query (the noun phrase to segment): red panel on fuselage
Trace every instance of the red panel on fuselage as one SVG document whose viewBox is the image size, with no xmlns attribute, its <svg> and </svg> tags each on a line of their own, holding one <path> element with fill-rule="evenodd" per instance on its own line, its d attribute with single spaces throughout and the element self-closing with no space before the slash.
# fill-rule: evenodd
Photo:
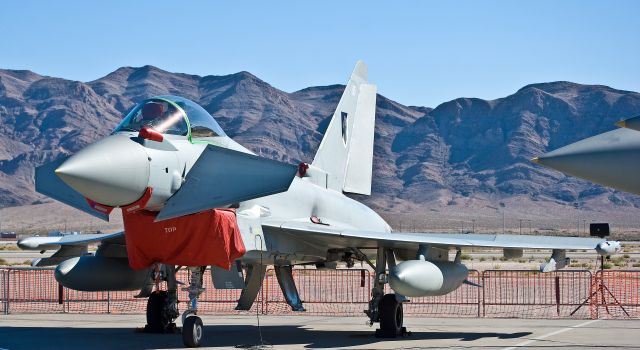
<svg viewBox="0 0 640 350">
<path fill-rule="evenodd" d="M 216 209 L 158 222 L 154 222 L 157 213 L 143 210 L 133 211 L 122 208 L 126 242 L 129 264 L 133 269 L 147 268 L 155 263 L 160 263 L 185 266 L 202 266 L 215 265 L 228 270 L 234 260 L 244 255 L 246 251 L 237 223 L 234 209 Z M 128 207 L 135 207 L 135 203 Z"/>
</svg>

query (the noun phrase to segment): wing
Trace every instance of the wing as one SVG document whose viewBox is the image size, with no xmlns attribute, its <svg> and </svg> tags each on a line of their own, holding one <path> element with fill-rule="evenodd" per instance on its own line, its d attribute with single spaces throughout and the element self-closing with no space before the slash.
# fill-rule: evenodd
<svg viewBox="0 0 640 350">
<path fill-rule="evenodd" d="M 70 258 L 88 254 L 88 245 L 93 243 L 102 242 L 97 253 L 107 257 L 126 257 L 126 249 L 124 239 L 124 232 L 119 232 L 107 234 L 89 234 L 73 235 L 58 237 L 30 237 L 22 239 L 18 242 L 18 246 L 24 250 L 38 250 L 43 253 L 47 250 L 57 250 L 52 256 L 43 258 L 35 259 L 32 263 L 33 266 L 51 266 L 56 265 Z"/>
<path fill-rule="evenodd" d="M 494 248 L 529 249 L 592 250 L 606 240 L 598 238 L 567 237 L 520 235 L 496 234 L 462 234 L 440 233 L 416 233 L 363 231 L 305 222 L 301 221 L 273 222 L 262 223 L 266 230 L 277 230 L 282 233 L 295 235 L 308 241 L 323 242 L 333 248 L 349 247 L 370 248 L 381 246 L 396 248 L 414 248 L 418 245 L 431 245 L 446 248 L 479 247 Z"/>
</svg>

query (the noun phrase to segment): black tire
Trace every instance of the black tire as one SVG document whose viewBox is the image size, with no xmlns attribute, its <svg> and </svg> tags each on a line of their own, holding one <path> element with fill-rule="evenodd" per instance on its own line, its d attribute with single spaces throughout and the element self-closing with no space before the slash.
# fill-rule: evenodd
<svg viewBox="0 0 640 350">
<path fill-rule="evenodd" d="M 159 291 L 151 294 L 148 299 L 146 313 L 147 327 L 146 325 L 145 330 L 149 332 L 160 333 L 164 331 L 163 316 L 163 310 L 168 298 L 168 295 L 166 291 Z"/>
<path fill-rule="evenodd" d="M 187 347 L 200 347 L 203 336 L 203 325 L 202 321 L 199 317 L 195 316 L 190 316 L 186 318 L 182 328 L 182 332 L 183 344 Z"/>
<path fill-rule="evenodd" d="M 385 294 L 380 303 L 380 329 L 386 333 L 392 333 L 396 335 L 402 334 L 403 320 L 403 308 L 402 304 L 396 300 L 395 294 Z"/>
</svg>

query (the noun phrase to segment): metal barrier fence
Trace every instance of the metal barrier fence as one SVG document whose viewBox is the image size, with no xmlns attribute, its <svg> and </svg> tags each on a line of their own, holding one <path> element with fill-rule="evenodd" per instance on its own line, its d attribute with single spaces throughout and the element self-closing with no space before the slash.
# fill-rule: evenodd
<svg viewBox="0 0 640 350">
<path fill-rule="evenodd" d="M 606 270 L 596 272 L 593 287 L 592 301 L 593 309 L 593 318 L 640 318 L 640 302 L 639 298 L 640 282 L 640 272 L 635 270 L 630 270 L 610 271 Z"/>
<path fill-rule="evenodd" d="M 574 312 L 592 294 L 592 272 L 581 270 L 572 270 L 543 273 L 531 271 L 514 271 L 488 270 L 483 272 L 482 278 L 483 292 L 483 317 L 520 317 L 524 315 L 529 318 L 565 318 L 569 317 L 582 318 L 591 318 L 589 305 Z"/>
<path fill-rule="evenodd" d="M 640 318 L 640 270 L 630 271 L 598 271 L 595 275 L 585 270 L 572 270 L 549 273 L 517 270 L 490 270 L 481 272 L 471 270 L 468 280 L 482 287 L 465 284 L 450 294 L 436 297 L 413 298 L 403 306 L 406 315 L 449 317 L 573 318 L 583 319 L 598 318 Z M 213 288 L 210 274 L 206 273 L 204 282 L 207 289 L 199 301 L 199 311 L 203 314 L 245 314 L 258 312 L 262 314 L 279 315 L 311 314 L 318 315 L 363 316 L 369 300 L 374 275 L 371 271 L 363 269 L 316 270 L 312 269 L 294 269 L 294 278 L 305 307 L 306 313 L 292 312 L 285 301 L 273 270 L 267 270 L 263 287 L 250 311 L 235 311 L 235 306 L 240 294 L 240 290 L 220 290 Z M 53 269 L 41 268 L 9 268 L 0 270 L 0 313 L 98 313 L 139 314 L 145 312 L 147 300 L 134 298 L 135 292 L 81 292 L 64 288 L 55 281 Z M 188 282 L 188 271 L 181 270 L 177 276 L 179 281 Z M 187 292 L 180 290 L 178 296 L 182 304 L 188 300 Z"/>
<path fill-rule="evenodd" d="M 356 316 L 363 315 L 368 303 L 373 279 L 373 275 L 368 271 L 363 269 L 329 270 L 293 269 L 294 279 L 307 314 L 324 315 Z M 265 314 L 298 314 L 298 312 L 293 312 L 286 302 L 278 284 L 275 274 L 270 270 L 267 275 L 263 290 L 265 290 Z"/>
<path fill-rule="evenodd" d="M 8 306 L 8 297 L 7 299 L 9 283 L 8 282 L 8 271 L 4 270 L 0 270 L 0 309 L 4 314 L 8 314 L 9 311 Z"/>
</svg>

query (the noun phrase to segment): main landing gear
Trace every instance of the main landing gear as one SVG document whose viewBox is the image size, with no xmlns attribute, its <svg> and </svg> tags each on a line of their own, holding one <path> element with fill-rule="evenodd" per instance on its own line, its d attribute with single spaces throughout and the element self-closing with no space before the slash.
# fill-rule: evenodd
<svg viewBox="0 0 640 350">
<path fill-rule="evenodd" d="M 395 294 L 385 294 L 383 297 L 379 305 L 380 319 L 380 328 L 376 330 L 376 337 L 385 338 L 394 338 L 397 336 L 407 334 L 406 328 L 403 325 L 403 304 L 398 301 Z"/>
<path fill-rule="evenodd" d="M 394 294 L 384 294 L 384 286 L 387 282 L 386 266 L 388 261 L 390 269 L 395 265 L 395 258 L 392 250 L 380 247 L 377 251 L 376 266 L 368 262 L 376 270 L 374 285 L 372 289 L 372 298 L 369 303 L 369 308 L 365 312 L 368 316 L 370 325 L 378 321 L 381 327 L 376 330 L 376 337 L 383 338 L 394 338 L 398 336 L 411 335 L 403 325 L 403 305 L 404 297 Z"/>
<path fill-rule="evenodd" d="M 147 323 L 144 329 L 145 333 L 174 333 L 177 329 L 176 325 L 174 321 L 179 315 L 177 305 L 178 301 L 177 296 L 177 282 L 175 278 L 175 267 L 167 265 L 159 265 L 155 267 L 154 275 L 155 289 L 152 284 L 142 295 L 148 295 L 146 314 Z M 159 290 L 159 285 L 162 280 L 167 280 L 167 291 L 163 291 Z"/>
<path fill-rule="evenodd" d="M 156 268 L 154 277 L 156 286 L 155 290 L 149 294 L 146 313 L 147 321 L 144 331 L 150 333 L 175 333 L 178 329 L 174 321 L 179 315 L 177 304 L 177 283 L 175 275 L 176 270 L 173 266 L 163 265 Z M 203 323 L 200 317 L 197 316 L 198 300 L 199 296 L 206 290 L 203 287 L 203 275 L 206 267 L 188 267 L 190 274 L 189 286 L 182 289 L 188 292 L 189 301 L 188 308 L 182 313 L 182 336 L 183 342 L 186 347 L 200 347 L 203 337 Z M 160 291 L 158 287 L 161 280 L 167 280 L 168 291 Z"/>
</svg>

